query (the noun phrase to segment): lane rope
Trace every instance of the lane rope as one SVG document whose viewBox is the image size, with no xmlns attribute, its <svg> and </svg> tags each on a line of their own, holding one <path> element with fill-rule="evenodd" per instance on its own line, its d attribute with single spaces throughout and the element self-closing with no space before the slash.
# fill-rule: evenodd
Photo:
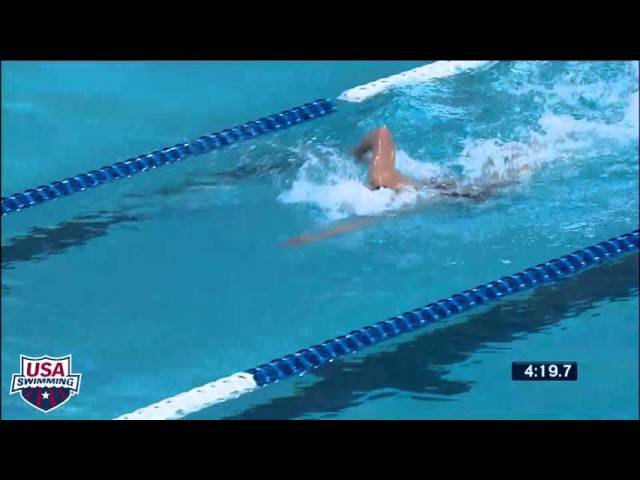
<svg viewBox="0 0 640 480">
<path fill-rule="evenodd" d="M 320 99 L 304 105 L 218 132 L 202 136 L 192 141 L 165 148 L 71 177 L 61 181 L 57 181 L 5 197 L 1 199 L 2 216 L 5 215 L 108 183 L 112 181 L 130 177 L 136 174 L 181 161 L 187 158 L 203 154 L 275 131 L 288 128 L 310 120 L 325 116 L 337 110 L 335 104 L 330 99 Z"/>
<path fill-rule="evenodd" d="M 384 341 L 468 311 L 472 309 L 542 285 L 560 280 L 594 266 L 637 250 L 639 246 L 640 230 L 635 230 L 527 269 L 415 309 L 318 344 L 249 369 L 201 386 L 116 418 L 122 420 L 177 419 L 211 406 L 233 399 L 267 385 L 273 384 L 295 375 L 301 375 L 321 366 Z"/>
<path fill-rule="evenodd" d="M 348 89 L 341 94 L 338 99 L 350 102 L 361 102 L 386 91 L 393 87 L 412 84 L 428 82 L 437 79 L 452 76 L 464 72 L 490 66 L 497 62 L 489 61 L 437 61 L 432 63 L 390 76 L 386 77 L 358 86 Z"/>
</svg>

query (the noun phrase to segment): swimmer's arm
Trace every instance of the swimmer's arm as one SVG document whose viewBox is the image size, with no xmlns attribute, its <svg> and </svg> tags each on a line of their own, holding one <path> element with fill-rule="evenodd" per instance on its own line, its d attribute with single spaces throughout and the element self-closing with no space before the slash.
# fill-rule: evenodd
<svg viewBox="0 0 640 480">
<path fill-rule="evenodd" d="M 284 242 L 284 246 L 298 246 L 318 241 L 345 233 L 373 224 L 377 219 L 373 217 L 364 217 L 348 222 L 343 223 L 314 234 L 303 235 L 291 238 Z"/>
</svg>

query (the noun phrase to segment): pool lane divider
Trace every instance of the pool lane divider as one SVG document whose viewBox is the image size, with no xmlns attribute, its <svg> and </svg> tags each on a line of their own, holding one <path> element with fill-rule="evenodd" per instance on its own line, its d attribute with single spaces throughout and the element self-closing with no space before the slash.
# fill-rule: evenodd
<svg viewBox="0 0 640 480">
<path fill-rule="evenodd" d="M 340 100 L 358 103 L 367 100 L 392 88 L 405 85 L 409 85 L 429 82 L 435 80 L 482 68 L 486 68 L 491 66 L 497 62 L 493 61 L 454 61 L 440 60 L 406 71 L 386 77 L 361 85 L 346 90 L 337 98 Z"/>
<path fill-rule="evenodd" d="M 61 181 L 56 181 L 1 198 L 2 216 L 92 188 L 117 180 L 130 177 L 136 174 L 181 161 L 190 157 L 203 154 L 272 132 L 288 128 L 305 122 L 325 116 L 337 110 L 335 105 L 330 99 L 320 99 L 304 105 L 218 132 L 202 136 L 192 141 L 178 144 L 107 166 L 71 177 Z"/>
<path fill-rule="evenodd" d="M 209 383 L 116 418 L 122 420 L 178 419 L 217 404 L 233 399 L 262 387 L 275 383 L 295 375 L 301 375 L 335 360 L 387 340 L 469 311 L 480 306 L 495 302 L 512 295 L 563 279 L 593 266 L 638 250 L 640 230 L 631 232 L 596 244 L 516 273 L 462 292 L 441 300 L 335 338 L 258 366 Z"/>
</svg>

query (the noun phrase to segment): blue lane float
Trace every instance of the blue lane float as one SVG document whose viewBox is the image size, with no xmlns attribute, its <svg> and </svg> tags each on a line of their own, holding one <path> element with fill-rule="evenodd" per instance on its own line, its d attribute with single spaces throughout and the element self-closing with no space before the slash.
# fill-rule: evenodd
<svg viewBox="0 0 640 480">
<path fill-rule="evenodd" d="M 638 250 L 640 230 L 631 232 L 596 244 L 516 273 L 462 292 L 441 300 L 335 338 L 249 369 L 212 382 L 119 417 L 116 419 L 177 419 L 295 375 L 302 375 L 318 367 L 386 340 L 430 325 L 437 322 L 471 310 L 477 307 L 498 301 L 508 296 L 554 282 L 585 270 L 593 266 Z"/>
<path fill-rule="evenodd" d="M 2 216 L 63 197 L 116 180 L 129 177 L 139 173 L 184 160 L 189 157 L 203 154 L 275 131 L 288 128 L 301 123 L 328 115 L 337 109 L 330 99 L 320 99 L 304 105 L 218 132 L 202 136 L 192 141 L 168 147 L 94 170 L 71 177 L 61 181 L 57 181 L 5 197 L 1 199 Z"/>
</svg>

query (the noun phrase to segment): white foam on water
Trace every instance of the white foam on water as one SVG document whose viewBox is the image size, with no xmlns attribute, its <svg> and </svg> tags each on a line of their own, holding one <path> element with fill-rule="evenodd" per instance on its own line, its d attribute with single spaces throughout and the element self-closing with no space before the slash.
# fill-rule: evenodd
<svg viewBox="0 0 640 480">
<path fill-rule="evenodd" d="M 542 133 L 529 131 L 527 140 L 506 142 L 497 138 L 481 139 L 467 139 L 461 155 L 447 163 L 451 166 L 458 165 L 462 169 L 461 183 L 467 186 L 486 186 L 510 182 L 526 183 L 533 175 L 548 164 L 574 161 L 578 153 L 587 151 L 591 154 L 597 153 L 597 142 L 602 140 L 625 142 L 637 139 L 638 114 L 632 98 L 627 114 L 623 120 L 614 124 L 578 119 L 569 115 L 543 114 L 538 123 Z M 366 184 L 366 166 L 358 166 L 352 157 L 335 149 L 322 148 L 319 154 L 306 153 L 307 160 L 298 172 L 290 188 L 279 195 L 278 199 L 285 203 L 303 203 L 312 205 L 322 210 L 328 219 L 335 220 L 355 215 L 377 215 L 415 205 L 422 201 L 437 197 L 437 192 L 426 189 L 405 189 L 399 192 L 384 188 L 372 191 Z M 444 178 L 451 176 L 450 168 L 425 159 L 421 161 L 410 157 L 404 150 L 397 150 L 396 167 L 404 175 L 417 180 Z M 637 103 L 637 91 L 634 98 Z"/>
<path fill-rule="evenodd" d="M 522 76 L 512 80 L 500 80 L 499 90 L 518 95 L 534 92 L 543 103 L 543 109 L 536 123 L 524 125 L 516 140 L 506 141 L 499 138 L 469 138 L 462 144 L 460 153 L 442 163 L 436 163 L 429 158 L 413 158 L 400 148 L 397 153 L 396 168 L 403 174 L 418 181 L 451 176 L 453 171 L 462 172 L 457 178 L 467 187 L 482 187 L 505 183 L 526 183 L 538 172 L 548 166 L 572 165 L 587 159 L 618 152 L 621 145 L 638 141 L 638 89 L 637 80 L 629 82 L 635 72 L 637 78 L 638 62 L 631 62 L 627 73 L 605 82 L 600 76 L 607 65 L 585 66 L 576 64 L 550 82 L 543 74 L 555 65 L 542 62 L 520 62 Z M 312 151 L 297 152 L 307 160 L 287 190 L 280 194 L 279 200 L 285 203 L 297 203 L 310 205 L 322 211 L 328 220 L 334 220 L 356 215 L 377 215 L 405 208 L 438 196 L 437 191 L 407 189 L 397 192 L 384 188 L 373 191 L 367 187 L 367 165 L 358 165 L 347 149 L 328 148 L 316 145 Z M 436 62 L 430 71 L 434 78 L 448 69 L 440 70 Z"/>
<path fill-rule="evenodd" d="M 637 133 L 638 128 L 639 124 L 639 106 L 640 102 L 639 97 L 639 92 L 636 90 L 631 96 L 630 102 L 625 111 L 624 123 L 629 126 L 630 134 L 633 129 Z"/>
<path fill-rule="evenodd" d="M 543 133 L 529 132 L 529 140 L 505 142 L 496 138 L 488 139 L 468 139 L 461 156 L 454 162 L 463 168 L 463 182 L 470 184 L 493 184 L 503 182 L 526 182 L 545 165 L 563 162 L 573 163 L 578 158 L 583 158 L 585 153 L 592 156 L 605 151 L 610 142 L 624 143 L 637 140 L 637 106 L 635 111 L 628 114 L 622 121 L 612 124 L 575 118 L 569 115 L 559 115 L 548 112 L 542 115 L 538 123 Z"/>
<path fill-rule="evenodd" d="M 360 216 L 369 216 L 397 210 L 416 204 L 421 199 L 426 199 L 434 195 L 428 191 L 409 188 L 397 192 L 386 188 L 371 190 L 366 184 L 366 168 L 357 165 L 351 157 L 333 149 L 324 149 L 325 158 L 307 153 L 308 159 L 298 172 L 290 188 L 279 195 L 278 199 L 284 203 L 304 203 L 313 205 L 323 211 L 328 219 L 335 220 L 355 215 Z M 399 150 L 397 154 L 397 167 L 399 171 L 416 179 L 434 178 L 443 175 L 446 169 L 434 164 L 419 162 L 408 156 L 405 151 Z"/>
<path fill-rule="evenodd" d="M 620 146 L 638 141 L 639 116 L 638 111 L 638 83 L 629 84 L 629 78 L 624 77 L 607 82 L 589 77 L 590 72 L 579 70 L 568 75 L 568 79 L 556 83 L 549 89 L 534 83 L 505 88 L 511 93 L 523 94 L 533 91 L 544 94 L 545 112 L 539 117 L 536 127 L 523 132 L 521 141 L 503 141 L 497 138 L 481 139 L 467 138 L 461 155 L 452 162 L 463 170 L 463 182 L 469 184 L 488 184 L 506 181 L 525 182 L 547 164 L 573 163 L 616 151 Z M 608 113 L 618 111 L 623 107 L 623 117 L 618 121 L 611 122 L 593 118 L 593 111 L 581 106 L 586 101 L 594 102 L 599 110 Z M 574 110 L 583 112 L 579 117 L 566 113 L 554 113 L 555 108 L 566 111 L 570 106 Z M 632 62 L 632 69 L 638 76 L 638 62 Z"/>
</svg>

